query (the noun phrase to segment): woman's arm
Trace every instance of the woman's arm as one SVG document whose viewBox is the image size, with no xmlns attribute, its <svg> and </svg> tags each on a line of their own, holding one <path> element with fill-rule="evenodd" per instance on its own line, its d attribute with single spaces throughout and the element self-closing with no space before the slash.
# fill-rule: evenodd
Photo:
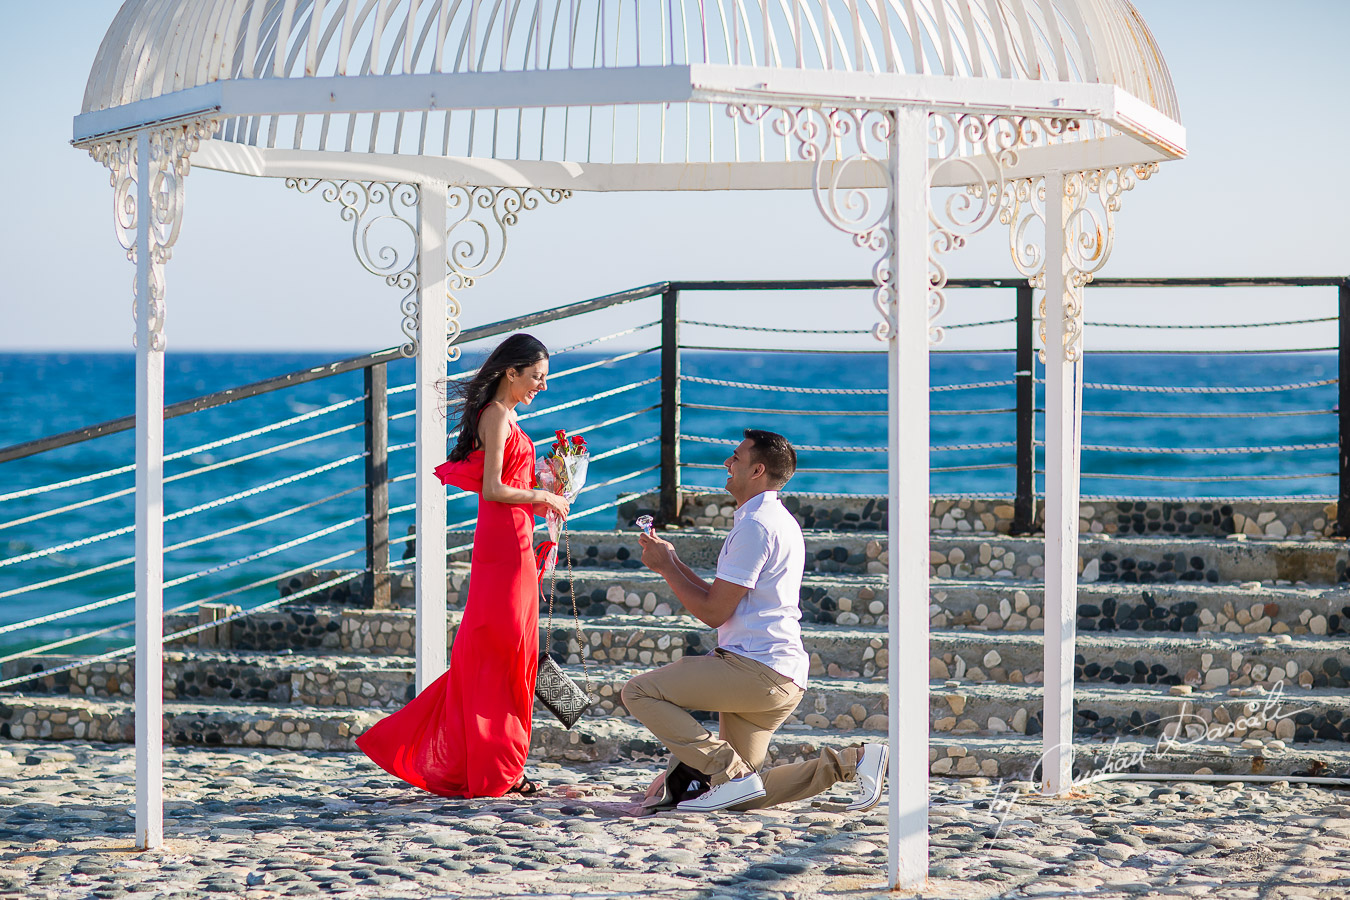
<svg viewBox="0 0 1350 900">
<path fill-rule="evenodd" d="M 568 501 L 560 496 L 547 491 L 518 488 L 505 485 L 502 481 L 502 467 L 506 442 L 510 429 L 507 411 L 499 403 L 488 403 L 479 416 L 478 437 L 484 452 L 484 470 L 482 496 L 485 500 L 496 502 L 521 505 L 528 504 L 541 504 L 551 507 L 565 517 L 568 510 Z"/>
</svg>

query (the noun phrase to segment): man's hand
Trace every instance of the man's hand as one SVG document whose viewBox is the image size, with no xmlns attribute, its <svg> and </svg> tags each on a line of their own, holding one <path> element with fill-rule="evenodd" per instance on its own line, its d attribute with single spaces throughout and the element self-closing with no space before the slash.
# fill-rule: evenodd
<svg viewBox="0 0 1350 900">
<path fill-rule="evenodd" d="M 670 542 L 658 537 L 644 533 L 639 535 L 639 543 L 642 549 L 641 560 L 647 567 L 658 574 L 665 575 L 675 569 L 678 558 L 674 548 Z"/>
<path fill-rule="evenodd" d="M 719 628 L 733 615 L 740 601 L 748 593 L 746 587 L 718 578 L 710 585 L 679 559 L 672 544 L 662 538 L 644 533 L 638 537 L 642 552 L 641 560 L 651 570 L 664 577 L 685 609 L 701 621 L 713 628 Z"/>
</svg>

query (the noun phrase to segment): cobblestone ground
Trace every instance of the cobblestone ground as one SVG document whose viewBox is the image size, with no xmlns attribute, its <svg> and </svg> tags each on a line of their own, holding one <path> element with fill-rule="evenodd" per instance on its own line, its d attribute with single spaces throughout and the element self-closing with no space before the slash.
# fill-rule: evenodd
<svg viewBox="0 0 1350 900">
<path fill-rule="evenodd" d="M 356 754 L 265 750 L 166 749 L 166 846 L 142 854 L 133 850 L 134 749 L 123 745 L 0 743 L 0 896 L 32 898 L 102 898 L 334 896 L 344 898 L 502 897 L 859 898 L 881 894 L 885 853 L 885 805 L 865 815 L 844 815 L 836 797 L 753 814 L 636 816 L 632 803 L 656 769 L 651 765 L 532 768 L 546 790 L 531 800 L 445 801 L 404 787 Z M 1265 788 L 1117 783 L 1097 785 L 1065 801 L 1023 797 L 1005 805 L 1010 787 L 967 779 L 932 782 L 932 877 L 918 895 L 926 898 L 1095 897 L 1346 898 L 1350 892 L 1350 796 L 1278 783 Z"/>
</svg>

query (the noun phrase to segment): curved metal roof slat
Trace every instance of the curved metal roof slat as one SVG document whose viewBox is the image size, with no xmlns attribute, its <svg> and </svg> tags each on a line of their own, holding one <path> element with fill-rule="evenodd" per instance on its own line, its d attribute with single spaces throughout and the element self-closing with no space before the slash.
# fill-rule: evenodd
<svg viewBox="0 0 1350 900">
<path fill-rule="evenodd" d="M 85 95 L 86 114 L 195 91 L 208 108 L 212 97 L 247 98 L 247 102 L 216 100 L 227 120 L 220 139 L 265 148 L 409 153 L 474 156 L 489 152 L 546 159 L 661 161 L 786 160 L 788 142 L 766 134 L 766 122 L 725 122 L 706 98 L 695 102 L 707 107 L 694 118 L 688 101 L 660 87 L 652 96 L 609 101 L 599 79 L 570 79 L 557 89 L 540 80 L 546 98 L 534 103 L 527 76 L 594 71 L 617 87 L 663 67 L 712 66 L 696 78 L 736 85 L 736 67 L 762 72 L 833 72 L 856 81 L 824 80 L 844 90 L 871 90 L 858 76 L 922 76 L 940 73 L 995 97 L 1008 95 L 987 86 L 997 81 L 1115 85 L 1172 120 L 1178 118 L 1170 76 L 1145 23 L 1126 0 L 507 0 L 129 0 L 118 13 L 98 54 Z M 402 99 L 389 109 L 377 109 L 389 92 L 371 90 L 378 78 L 469 78 L 437 83 L 425 93 L 412 82 L 388 88 Z M 523 76 L 504 103 L 492 100 L 499 88 L 477 78 Z M 248 92 L 201 93 L 207 85 L 251 82 Z M 191 100 L 142 107 L 187 115 Z M 89 119 L 114 127 L 139 111 Z M 1136 135 L 1140 112 L 1121 121 Z M 1087 126 L 1076 138 L 1111 132 Z M 812 83 L 785 77 L 781 85 Z M 617 112 L 611 102 L 636 104 Z M 680 68 L 675 80 L 696 77 Z M 1047 106 L 1057 96 L 1041 90 Z M 573 152 L 555 152 L 565 140 Z M 91 127 L 80 135 L 108 133 Z"/>
</svg>

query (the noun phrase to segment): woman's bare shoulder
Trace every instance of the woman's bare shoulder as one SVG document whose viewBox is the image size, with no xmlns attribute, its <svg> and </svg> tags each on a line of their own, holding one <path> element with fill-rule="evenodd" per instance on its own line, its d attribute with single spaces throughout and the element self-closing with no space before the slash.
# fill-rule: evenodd
<svg viewBox="0 0 1350 900">
<path fill-rule="evenodd" d="M 495 431 L 504 431 L 509 429 L 511 419 L 509 410 L 502 404 L 494 400 L 486 404 L 479 415 L 480 428 Z"/>
</svg>

